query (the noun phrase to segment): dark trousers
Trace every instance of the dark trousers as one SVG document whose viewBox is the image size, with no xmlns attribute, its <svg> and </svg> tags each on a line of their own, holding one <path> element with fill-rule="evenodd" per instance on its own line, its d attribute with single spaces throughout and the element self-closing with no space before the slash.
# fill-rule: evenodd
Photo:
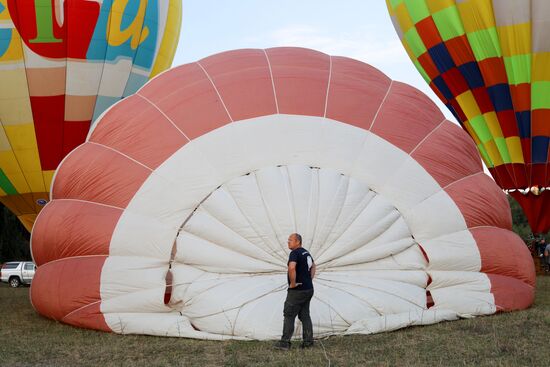
<svg viewBox="0 0 550 367">
<path fill-rule="evenodd" d="M 283 334 L 281 340 L 289 343 L 294 332 L 294 326 L 296 315 L 302 323 L 303 331 L 303 342 L 306 343 L 313 342 L 313 329 L 309 311 L 310 301 L 314 293 L 314 289 L 308 290 L 295 290 L 289 289 L 287 292 L 287 296 L 284 305 L 284 319 Z"/>
</svg>

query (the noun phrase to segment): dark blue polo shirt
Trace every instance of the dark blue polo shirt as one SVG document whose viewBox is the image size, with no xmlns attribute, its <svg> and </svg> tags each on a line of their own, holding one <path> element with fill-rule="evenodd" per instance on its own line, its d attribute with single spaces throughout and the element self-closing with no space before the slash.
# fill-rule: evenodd
<svg viewBox="0 0 550 367">
<path fill-rule="evenodd" d="M 302 283 L 301 285 L 292 289 L 301 290 L 306 290 L 313 289 L 313 284 L 312 282 L 310 270 L 313 265 L 313 258 L 307 250 L 302 247 L 294 250 L 289 254 L 289 259 L 287 265 L 291 262 L 296 262 L 296 283 Z M 290 279 L 287 273 L 287 281 L 290 286 Z"/>
</svg>

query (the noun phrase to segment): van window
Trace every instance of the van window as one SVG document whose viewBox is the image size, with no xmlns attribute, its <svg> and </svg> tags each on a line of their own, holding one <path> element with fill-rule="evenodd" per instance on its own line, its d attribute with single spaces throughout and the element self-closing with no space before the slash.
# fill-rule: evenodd
<svg viewBox="0 0 550 367">
<path fill-rule="evenodd" d="M 25 266 L 25 270 L 34 270 L 34 264 L 32 263 L 26 263 Z"/>
<path fill-rule="evenodd" d="M 7 263 L 5 264 L 4 264 L 2 268 L 5 269 L 16 269 L 18 267 L 19 263 Z"/>
</svg>

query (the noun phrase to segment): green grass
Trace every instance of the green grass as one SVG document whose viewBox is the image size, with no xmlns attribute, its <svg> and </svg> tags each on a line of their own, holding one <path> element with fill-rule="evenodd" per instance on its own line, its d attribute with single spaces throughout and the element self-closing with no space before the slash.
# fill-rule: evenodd
<svg viewBox="0 0 550 367">
<path fill-rule="evenodd" d="M 241 366 L 319 366 L 328 365 L 327 357 L 334 366 L 550 366 L 550 277 L 539 277 L 537 281 L 537 298 L 533 307 L 525 311 L 444 323 L 430 326 L 408 328 L 394 332 L 367 336 L 332 337 L 317 344 L 314 349 L 303 351 L 295 349 L 289 352 L 276 351 L 271 348 L 272 342 L 218 342 L 130 335 L 124 336 L 80 329 L 60 324 L 44 318 L 35 313 L 28 300 L 29 288 L 10 289 L 4 283 L 0 287 L 0 366 Z"/>
</svg>

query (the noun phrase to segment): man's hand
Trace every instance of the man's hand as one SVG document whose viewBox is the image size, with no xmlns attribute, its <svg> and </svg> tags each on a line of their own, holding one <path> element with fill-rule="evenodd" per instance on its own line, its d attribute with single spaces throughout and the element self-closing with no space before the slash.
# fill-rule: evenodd
<svg viewBox="0 0 550 367">
<path fill-rule="evenodd" d="M 289 286 L 290 289 L 292 289 L 302 285 L 302 283 L 291 283 Z"/>
</svg>

